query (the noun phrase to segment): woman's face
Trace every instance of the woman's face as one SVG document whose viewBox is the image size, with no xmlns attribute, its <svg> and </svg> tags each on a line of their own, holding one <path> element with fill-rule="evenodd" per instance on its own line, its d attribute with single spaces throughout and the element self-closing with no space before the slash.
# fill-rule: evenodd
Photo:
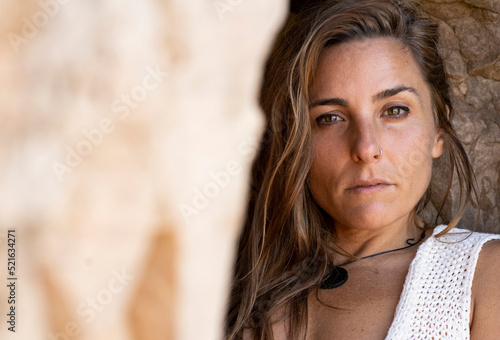
<svg viewBox="0 0 500 340">
<path fill-rule="evenodd" d="M 310 117 L 313 140 L 313 160 L 309 175 L 310 189 L 315 200 L 334 220 L 335 228 L 375 229 L 393 225 L 407 225 L 411 212 L 427 189 L 431 176 L 432 158 L 438 158 L 443 152 L 443 133 L 437 129 L 433 116 L 430 92 L 410 52 L 395 40 L 388 38 L 374 38 L 340 44 L 328 48 L 323 52 L 316 70 L 311 89 Z"/>
</svg>

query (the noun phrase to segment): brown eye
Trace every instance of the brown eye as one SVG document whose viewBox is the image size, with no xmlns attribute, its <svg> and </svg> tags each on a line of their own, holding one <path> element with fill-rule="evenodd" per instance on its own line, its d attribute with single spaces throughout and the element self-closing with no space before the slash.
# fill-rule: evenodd
<svg viewBox="0 0 500 340">
<path fill-rule="evenodd" d="M 319 125 L 334 124 L 338 122 L 344 120 L 339 117 L 339 116 L 335 114 L 328 113 L 322 115 L 317 118 L 316 119 L 316 123 Z"/>
<path fill-rule="evenodd" d="M 408 115 L 409 113 L 409 108 L 401 106 L 396 106 L 388 108 L 385 112 L 388 117 L 402 118 Z"/>
<path fill-rule="evenodd" d="M 396 107 L 392 107 L 394 108 L 390 108 L 388 111 L 388 114 L 391 115 L 396 115 L 400 114 L 400 108 Z"/>
<path fill-rule="evenodd" d="M 324 117 L 324 121 L 328 123 L 336 122 L 338 120 L 338 116 L 330 115 Z"/>
</svg>

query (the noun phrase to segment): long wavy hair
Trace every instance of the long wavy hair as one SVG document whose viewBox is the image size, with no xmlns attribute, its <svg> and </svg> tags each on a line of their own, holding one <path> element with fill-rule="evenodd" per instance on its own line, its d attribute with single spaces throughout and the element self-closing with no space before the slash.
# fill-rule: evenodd
<svg viewBox="0 0 500 340">
<path fill-rule="evenodd" d="M 457 178 L 460 195 L 459 206 L 447 227 L 441 234 L 446 233 L 457 224 L 476 191 L 473 172 L 465 151 L 450 122 L 453 112 L 444 65 L 437 48 L 438 36 L 438 25 L 422 15 L 416 8 L 391 1 L 359 0 L 355 1 L 327 1 L 290 18 L 277 41 L 266 68 L 260 102 L 267 119 L 267 126 L 252 173 L 252 191 L 247 211 L 247 218 L 241 238 L 235 268 L 226 326 L 227 338 L 231 340 L 241 339 L 244 331 L 249 329 L 253 339 L 273 339 L 272 324 L 283 317 L 288 323 L 289 338 L 305 340 L 307 329 L 307 297 L 311 290 L 318 288 L 333 265 L 333 257 L 342 251 L 335 245 L 335 232 L 326 228 L 325 214 L 313 199 L 307 184 L 308 173 L 311 165 L 311 130 L 309 118 L 309 90 L 314 72 L 321 54 L 327 47 L 344 42 L 380 37 L 391 37 L 404 45 L 412 54 L 431 91 L 432 103 L 437 126 L 444 131 L 445 154 L 450 167 L 448 185 L 436 214 L 434 224 L 442 217 L 442 209 L 448 197 L 454 174 Z M 430 188 L 413 209 L 413 222 L 425 220 L 424 209 L 431 197 Z"/>
</svg>

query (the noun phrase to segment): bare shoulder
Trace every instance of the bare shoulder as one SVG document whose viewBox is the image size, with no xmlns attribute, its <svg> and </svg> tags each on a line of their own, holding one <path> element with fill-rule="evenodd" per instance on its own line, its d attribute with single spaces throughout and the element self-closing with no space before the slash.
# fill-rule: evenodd
<svg viewBox="0 0 500 340">
<path fill-rule="evenodd" d="M 286 311 L 286 307 L 281 307 L 274 313 L 271 319 L 271 324 L 273 335 L 273 340 L 288 340 L 288 320 Z M 248 328 L 244 330 L 242 340 L 256 340 L 254 333 L 251 329 Z"/>
<path fill-rule="evenodd" d="M 287 306 L 282 306 L 275 312 L 272 318 L 273 321 L 272 326 L 274 340 L 288 340 L 288 325 L 289 319 L 288 317 Z"/>
<path fill-rule="evenodd" d="M 500 324 L 498 321 L 500 318 L 500 240 L 491 240 L 484 244 L 479 256 L 474 276 L 472 288 L 471 332 L 471 339 L 479 339 L 483 340 L 494 339 L 498 339 L 498 334 L 500 334 Z"/>
<path fill-rule="evenodd" d="M 272 328 L 274 340 L 288 340 L 287 329 L 285 322 L 280 320 L 281 321 L 275 322 L 272 326 Z M 254 335 L 251 329 L 246 329 L 244 330 L 242 339 L 245 340 L 256 340 Z"/>
</svg>

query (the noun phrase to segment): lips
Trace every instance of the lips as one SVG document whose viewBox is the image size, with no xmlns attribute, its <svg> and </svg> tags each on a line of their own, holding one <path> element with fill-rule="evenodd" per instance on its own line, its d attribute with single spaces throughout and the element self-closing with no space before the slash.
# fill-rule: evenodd
<svg viewBox="0 0 500 340">
<path fill-rule="evenodd" d="M 361 180 L 355 181 L 353 184 L 349 185 L 349 186 L 346 190 L 351 192 L 360 193 L 367 193 L 379 191 L 385 189 L 391 185 L 390 182 L 382 179 L 377 179 L 373 178 L 375 179 Z"/>
</svg>

